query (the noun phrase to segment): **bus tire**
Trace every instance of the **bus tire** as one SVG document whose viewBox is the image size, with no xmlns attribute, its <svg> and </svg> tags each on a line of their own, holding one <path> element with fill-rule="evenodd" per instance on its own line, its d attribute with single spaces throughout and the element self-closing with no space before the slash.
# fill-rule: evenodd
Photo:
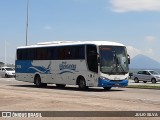
<svg viewBox="0 0 160 120">
<path fill-rule="evenodd" d="M 82 77 L 81 76 L 78 80 L 78 83 L 79 89 L 84 90 L 85 90 L 89 87 L 86 86 L 86 82 L 84 78 Z"/>
<path fill-rule="evenodd" d="M 35 81 L 34 82 L 37 87 L 42 87 L 41 79 L 39 75 L 36 75 L 35 77 Z"/>
<path fill-rule="evenodd" d="M 108 91 L 111 90 L 112 87 L 104 87 L 103 86 L 104 90 Z"/>
<path fill-rule="evenodd" d="M 63 88 L 67 85 L 63 84 L 56 84 L 56 87 L 61 88 Z"/>
<path fill-rule="evenodd" d="M 47 87 L 47 83 L 41 83 L 42 88 L 43 87 Z"/>
</svg>

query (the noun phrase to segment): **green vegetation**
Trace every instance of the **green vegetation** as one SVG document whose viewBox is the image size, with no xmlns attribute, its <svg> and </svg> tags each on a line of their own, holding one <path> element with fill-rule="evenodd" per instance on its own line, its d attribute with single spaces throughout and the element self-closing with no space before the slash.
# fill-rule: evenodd
<svg viewBox="0 0 160 120">
<path fill-rule="evenodd" d="M 149 85 L 128 85 L 127 88 L 133 88 L 146 89 L 159 89 L 160 91 L 160 86 L 156 86 L 152 85 L 153 86 Z"/>
</svg>

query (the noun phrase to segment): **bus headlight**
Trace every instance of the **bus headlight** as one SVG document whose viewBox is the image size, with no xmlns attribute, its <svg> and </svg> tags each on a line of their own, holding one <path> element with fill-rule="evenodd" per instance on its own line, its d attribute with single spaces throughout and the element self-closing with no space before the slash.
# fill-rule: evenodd
<svg viewBox="0 0 160 120">
<path fill-rule="evenodd" d="M 99 79 L 104 80 L 108 80 L 110 79 L 100 76 Z"/>
</svg>

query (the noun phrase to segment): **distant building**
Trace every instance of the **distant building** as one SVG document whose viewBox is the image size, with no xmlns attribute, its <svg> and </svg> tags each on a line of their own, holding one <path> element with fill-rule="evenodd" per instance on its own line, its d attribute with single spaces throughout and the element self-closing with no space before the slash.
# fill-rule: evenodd
<svg viewBox="0 0 160 120">
<path fill-rule="evenodd" d="M 4 67 L 5 64 L 2 62 L 0 62 L 0 67 Z"/>
</svg>

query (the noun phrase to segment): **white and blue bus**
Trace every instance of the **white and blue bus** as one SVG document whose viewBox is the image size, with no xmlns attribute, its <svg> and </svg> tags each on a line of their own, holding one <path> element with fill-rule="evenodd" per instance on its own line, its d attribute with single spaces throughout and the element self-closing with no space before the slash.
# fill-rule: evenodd
<svg viewBox="0 0 160 120">
<path fill-rule="evenodd" d="M 16 53 L 16 80 L 34 83 L 38 87 L 47 86 L 47 84 L 56 84 L 57 87 L 64 87 L 67 85 L 78 85 L 80 89 L 85 89 L 89 87 L 102 87 L 107 90 L 109 90 L 113 87 L 124 87 L 128 85 L 129 67 L 130 59 L 125 46 L 119 43 L 106 41 L 67 41 L 58 41 L 56 42 L 49 42 L 39 43 L 35 45 L 18 47 Z"/>
</svg>

